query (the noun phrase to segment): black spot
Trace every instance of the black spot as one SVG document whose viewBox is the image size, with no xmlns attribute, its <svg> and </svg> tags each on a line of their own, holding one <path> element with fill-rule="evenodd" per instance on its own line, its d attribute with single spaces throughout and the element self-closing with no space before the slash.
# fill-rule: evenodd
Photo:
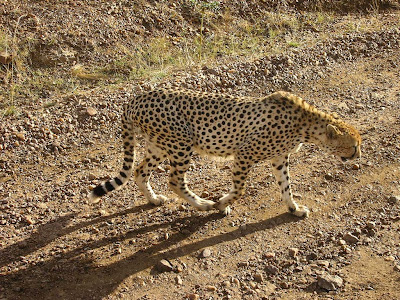
<svg viewBox="0 0 400 300">
<path fill-rule="evenodd" d="M 103 185 L 98 185 L 93 191 L 93 192 L 96 196 L 100 197 L 106 194 L 107 193 L 102 186 Z"/>
<path fill-rule="evenodd" d="M 115 189 L 111 183 L 109 182 L 111 181 L 107 181 L 105 184 L 105 186 L 107 190 L 108 192 L 109 190 L 109 192 L 114 190 Z"/>
<path fill-rule="evenodd" d="M 114 178 L 115 182 L 119 185 L 122 185 L 123 184 L 121 180 L 117 177 Z"/>
</svg>

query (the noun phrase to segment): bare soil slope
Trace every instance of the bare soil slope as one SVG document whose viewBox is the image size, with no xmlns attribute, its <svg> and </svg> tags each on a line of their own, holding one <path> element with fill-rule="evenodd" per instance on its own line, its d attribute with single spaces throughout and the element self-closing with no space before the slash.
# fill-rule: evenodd
<svg viewBox="0 0 400 300">
<path fill-rule="evenodd" d="M 112 79 L 74 82 L 78 91 L 54 88 L 48 93 L 36 85 L 35 99 L 28 101 L 22 92 L 14 99 L 19 113 L 3 115 L 0 120 L 0 299 L 400 299 L 400 145 L 398 137 L 400 129 L 400 48 L 399 11 L 377 11 L 371 14 L 329 15 L 322 25 L 298 26 L 295 33 L 303 38 L 300 44 L 288 44 L 293 38 L 293 32 L 286 32 L 276 41 L 274 53 L 255 55 L 253 60 L 241 55 L 216 57 L 199 65 L 175 71 L 155 81 L 150 78 L 120 81 Z M 245 194 L 234 206 L 231 216 L 223 217 L 216 212 L 197 212 L 172 193 L 167 187 L 168 165 L 162 165 L 152 180 L 155 187 L 171 198 L 164 206 L 156 207 L 147 204 L 133 181 L 124 189 L 104 198 L 100 204 L 90 205 L 86 198 L 89 187 L 117 171 L 120 166 L 119 118 L 123 103 L 142 90 L 161 85 L 171 85 L 243 95 L 264 95 L 279 89 L 291 90 L 322 110 L 336 113 L 359 129 L 363 137 L 362 158 L 358 161 L 345 164 L 309 144 L 292 157 L 291 170 L 294 191 L 299 202 L 312 209 L 309 219 L 299 219 L 290 215 L 279 199 L 279 191 L 267 162 L 258 164 L 249 175 Z M 189 174 L 189 186 L 198 194 L 211 199 L 219 197 L 230 189 L 230 163 L 194 156 Z M 79 16 L 97 8 L 102 15 L 105 5 L 96 6 L 97 1 L 63 1 L 63 10 L 51 1 L 37 1 L 29 4 L 4 3 L 2 18 L 11 24 L 23 13 L 40 14 L 42 5 L 54 5 L 56 16 L 68 18 L 71 28 L 78 25 Z M 177 19 L 185 18 L 184 26 L 199 28 L 198 16 L 191 20 L 179 4 L 165 14 L 159 13 L 160 30 L 148 31 L 149 36 L 170 35 L 181 28 L 166 30 L 175 24 L 169 14 L 173 11 Z M 25 75 L 32 79 L 38 71 L 57 74 L 66 81 L 76 60 L 57 62 L 58 66 L 40 67 L 44 61 L 33 61 Z M 81 48 L 78 62 L 93 66 L 104 59 L 104 50 Z M 72 45 L 67 35 L 58 35 L 53 26 L 34 27 L 26 33 L 38 31 L 55 36 L 58 46 Z M 108 13 L 118 20 L 118 11 L 129 13 L 133 19 L 138 13 L 120 5 Z M 267 12 L 270 8 L 249 2 L 255 18 Z M 157 11 L 161 4 L 139 1 L 150 11 Z M 89 28 L 86 34 L 98 43 L 106 30 L 96 35 Z M 309 13 L 290 5 L 286 9 L 300 15 Z M 113 32 L 115 40 L 108 40 L 109 46 L 124 37 Z M 6 109 L 7 81 L 5 77 L 3 104 Z M 143 155 L 143 141 L 139 140 L 138 159 Z M 232 17 L 235 21 L 246 19 L 239 13 Z M 47 23 L 57 22 L 48 12 Z M 212 24 L 219 19 L 213 15 L 208 21 Z M 232 2 L 231 11 L 239 4 Z"/>
</svg>

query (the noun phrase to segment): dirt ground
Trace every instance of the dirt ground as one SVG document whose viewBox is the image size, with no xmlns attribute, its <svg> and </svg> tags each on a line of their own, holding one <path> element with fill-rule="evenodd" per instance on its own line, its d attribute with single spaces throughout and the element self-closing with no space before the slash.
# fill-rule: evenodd
<svg viewBox="0 0 400 300">
<path fill-rule="evenodd" d="M 245 194 L 233 205 L 231 216 L 223 217 L 217 211 L 197 212 L 170 191 L 167 186 L 168 164 L 163 164 L 152 179 L 154 188 L 168 196 L 170 201 L 159 207 L 148 205 L 132 180 L 125 189 L 112 193 L 96 205 L 89 204 L 86 197 L 89 189 L 118 170 L 122 156 L 118 129 L 122 103 L 138 92 L 137 83 L 124 83 L 112 89 L 107 86 L 96 86 L 76 95 L 54 95 L 42 102 L 21 104 L 21 115 L 0 118 L 1 145 L 0 160 L 0 299 L 297 299 L 400 299 L 400 144 L 398 136 L 400 129 L 400 36 L 398 11 L 389 11 L 377 16 L 360 16 L 358 22 L 373 24 L 379 18 L 387 27 L 346 34 L 332 32 L 332 36 L 309 47 L 285 50 L 284 54 L 273 54 L 250 62 L 241 60 L 196 70 L 166 79 L 155 85 L 173 84 L 243 95 L 265 95 L 274 90 L 283 89 L 292 91 L 324 111 L 334 112 L 359 129 L 362 137 L 362 159 L 345 163 L 309 144 L 291 158 L 292 187 L 297 201 L 311 209 L 310 218 L 300 219 L 287 213 L 268 162 L 257 164 L 249 175 Z M 230 161 L 215 161 L 195 155 L 188 176 L 190 188 L 203 197 L 215 199 L 230 189 Z M 144 142 L 139 138 L 138 161 L 143 156 Z M 343 16 L 336 19 L 335 26 L 353 16 Z M 55 100 L 57 105 L 45 107 L 42 103 Z"/>
</svg>

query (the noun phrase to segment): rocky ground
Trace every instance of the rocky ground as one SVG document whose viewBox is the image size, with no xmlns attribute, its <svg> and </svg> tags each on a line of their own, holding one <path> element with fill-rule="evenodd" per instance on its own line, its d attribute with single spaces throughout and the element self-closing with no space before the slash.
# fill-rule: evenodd
<svg viewBox="0 0 400 300">
<path fill-rule="evenodd" d="M 176 70 L 161 80 L 141 79 L 116 83 L 113 79 L 96 82 L 80 82 L 78 93 L 43 89 L 34 92 L 36 101 L 29 101 L 20 94 L 16 99 L 18 114 L 1 116 L 0 124 L 0 299 L 316 299 L 400 299 L 400 166 L 398 133 L 400 129 L 400 47 L 399 12 L 393 9 L 370 14 L 336 14 L 324 27 L 325 32 L 304 27 L 300 33 L 307 42 L 297 47 L 282 47 L 282 50 L 249 59 L 245 57 L 223 57 L 211 64 L 204 63 L 189 69 Z M 234 205 L 231 216 L 223 217 L 216 212 L 197 212 L 167 188 L 168 164 L 163 164 L 152 179 L 154 188 L 169 196 L 169 201 L 160 207 L 148 206 L 133 181 L 124 189 L 104 198 L 99 204 L 91 205 L 86 198 L 89 188 L 116 172 L 120 166 L 119 119 L 124 102 L 141 91 L 163 85 L 171 85 L 241 95 L 265 95 L 280 89 L 292 91 L 324 111 L 334 112 L 359 129 L 363 138 L 362 157 L 359 161 L 343 163 L 312 145 L 306 145 L 299 153 L 292 156 L 291 169 L 294 192 L 298 202 L 311 208 L 310 218 L 300 219 L 287 214 L 268 162 L 258 164 L 248 177 L 246 194 Z M 189 186 L 204 198 L 217 198 L 229 190 L 231 161 L 212 161 L 195 154 L 189 174 Z M 173 19 L 160 13 L 157 27 L 149 16 L 159 8 L 155 3 L 142 1 L 149 11 L 136 35 L 167 33 L 175 25 Z M 53 13 L 57 16 L 69 7 L 79 17 L 89 7 L 102 13 L 105 6 L 97 6 L 89 1 L 72 1 Z M 25 10 L 40 14 L 37 3 L 10 11 L 4 5 L 2 18 L 11 24 Z M 81 46 L 79 61 L 94 65 L 105 57 Z M 37 31 L 56 36 L 52 28 L 54 20 L 49 13 L 47 23 Z M 63 61 L 61 68 L 49 69 L 62 76 L 75 62 Z M 241 9 L 259 16 L 267 8 L 256 5 Z M 99 45 L 106 31 L 97 35 L 88 29 L 84 33 Z M 199 26 L 187 17 L 175 30 Z M 122 36 L 110 34 L 105 49 Z M 65 45 L 69 35 L 63 32 L 56 44 Z M 138 159 L 143 155 L 144 143 L 139 138 Z M 185 13 L 169 6 L 178 20 Z M 109 14 L 117 18 L 120 7 L 115 6 Z M 77 17 L 70 20 L 71 28 L 79 25 Z M 6 91 L 7 82 L 1 88 Z"/>
</svg>

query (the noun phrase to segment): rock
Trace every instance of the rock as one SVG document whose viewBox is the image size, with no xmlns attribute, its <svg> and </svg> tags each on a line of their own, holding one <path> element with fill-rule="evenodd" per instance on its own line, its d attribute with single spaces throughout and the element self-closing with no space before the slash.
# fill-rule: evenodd
<svg viewBox="0 0 400 300">
<path fill-rule="evenodd" d="M 92 107 L 88 107 L 86 111 L 89 116 L 93 116 L 97 114 L 97 110 L 96 109 Z"/>
<path fill-rule="evenodd" d="M 0 63 L 3 64 L 8 64 L 12 62 L 13 58 L 12 54 L 11 54 L 6 51 L 2 51 L 1 53 L 0 51 Z"/>
<path fill-rule="evenodd" d="M 206 258 L 211 256 L 211 250 L 209 248 L 205 248 L 205 250 L 204 248 L 200 255 L 201 258 Z"/>
<path fill-rule="evenodd" d="M 208 285 L 204 288 L 208 291 L 209 291 L 213 292 L 217 290 L 218 289 L 214 286 L 212 285 Z"/>
<path fill-rule="evenodd" d="M 360 169 L 360 165 L 358 164 L 353 164 L 352 166 L 352 170 L 359 170 Z"/>
<path fill-rule="evenodd" d="M 339 104 L 338 107 L 339 109 L 344 110 L 348 110 L 349 109 L 348 105 L 344 102 L 343 102 Z"/>
<path fill-rule="evenodd" d="M 326 174 L 325 174 L 324 178 L 327 180 L 332 180 L 333 178 L 332 174 L 328 173 Z"/>
<path fill-rule="evenodd" d="M 169 272 L 174 271 L 175 268 L 174 267 L 171 262 L 165 259 L 163 259 L 157 263 L 155 267 L 159 272 Z"/>
<path fill-rule="evenodd" d="M 95 180 L 97 177 L 95 174 L 91 173 L 89 173 L 88 178 L 90 180 Z"/>
<path fill-rule="evenodd" d="M 318 279 L 317 283 L 319 287 L 324 289 L 328 291 L 332 291 L 336 290 L 342 286 L 343 284 L 343 279 L 340 277 L 336 275 L 324 274 L 326 275 L 322 275 L 318 276 Z"/>
<path fill-rule="evenodd" d="M 271 259 L 275 258 L 276 254 L 273 252 L 268 252 L 264 254 L 263 257 L 267 259 Z"/>
<path fill-rule="evenodd" d="M 183 283 L 181 276 L 177 275 L 179 276 L 176 276 L 175 280 L 176 284 L 180 285 L 184 284 Z"/>
<path fill-rule="evenodd" d="M 256 273 L 255 275 L 254 273 L 254 277 L 253 275 L 255 281 L 259 283 L 263 282 L 264 279 L 262 274 L 260 273 Z"/>
<path fill-rule="evenodd" d="M 271 265 L 267 265 L 265 268 L 265 270 L 269 273 L 273 275 L 277 274 L 279 270 L 276 266 Z"/>
<path fill-rule="evenodd" d="M 195 293 L 190 293 L 192 294 L 188 294 L 187 297 L 189 300 L 197 300 L 201 297 L 199 295 Z"/>
<path fill-rule="evenodd" d="M 19 140 L 24 141 L 25 141 L 26 138 L 25 137 L 24 133 L 16 133 L 15 135 Z"/>
<path fill-rule="evenodd" d="M 400 265 L 395 265 L 394 268 L 395 271 L 400 272 Z"/>
<path fill-rule="evenodd" d="M 299 249 L 297 248 L 289 248 L 289 255 L 294 258 L 295 257 L 298 255 L 299 251 Z"/>
<path fill-rule="evenodd" d="M 359 242 L 359 238 L 350 233 L 346 233 L 343 237 L 343 240 L 350 244 L 354 244 Z"/>
<path fill-rule="evenodd" d="M 393 195 L 388 198 L 388 202 L 391 204 L 396 204 L 400 202 L 400 195 Z"/>
<path fill-rule="evenodd" d="M 368 229 L 375 229 L 376 227 L 376 223 L 372 221 L 371 221 L 366 224 Z"/>
<path fill-rule="evenodd" d="M 27 224 L 31 225 L 35 223 L 32 218 L 32 217 L 28 215 L 24 217 L 26 218 L 25 219 L 26 223 L 29 223 Z"/>
</svg>

